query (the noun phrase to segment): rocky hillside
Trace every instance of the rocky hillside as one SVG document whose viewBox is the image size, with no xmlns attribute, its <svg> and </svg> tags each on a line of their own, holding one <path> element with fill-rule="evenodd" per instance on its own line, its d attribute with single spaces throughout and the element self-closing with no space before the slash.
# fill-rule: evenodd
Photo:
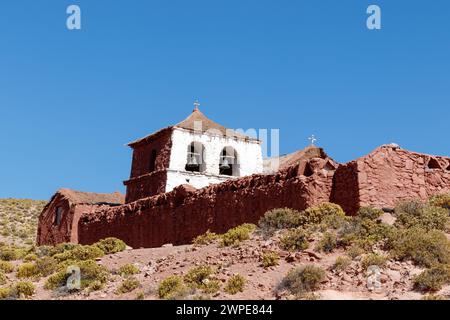
<svg viewBox="0 0 450 320">
<path fill-rule="evenodd" d="M 38 216 L 47 202 L 45 201 L 22 199 L 0 199 L 0 242 L 3 242 L 11 244 L 24 245 L 31 245 L 35 242 Z"/>
<path fill-rule="evenodd" d="M 431 199 L 428 203 L 410 201 L 398 205 L 392 214 L 371 208 L 362 208 L 357 217 L 347 217 L 338 205 L 326 203 L 300 212 L 289 209 L 277 209 L 267 212 L 257 226 L 247 224 L 231 229 L 223 235 L 208 233 L 198 237 L 192 245 L 176 246 L 166 245 L 160 248 L 146 249 L 131 249 L 118 239 L 108 238 L 90 246 L 63 244 L 54 247 L 0 246 L 0 299 L 26 298 L 31 299 L 447 299 L 450 295 L 450 269 L 449 214 L 450 195 Z M 81 282 L 77 283 L 77 269 Z"/>
</svg>

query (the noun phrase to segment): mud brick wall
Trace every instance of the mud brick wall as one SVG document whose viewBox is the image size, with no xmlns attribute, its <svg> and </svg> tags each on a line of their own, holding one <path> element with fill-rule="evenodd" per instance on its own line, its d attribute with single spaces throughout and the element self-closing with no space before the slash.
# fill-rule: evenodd
<svg viewBox="0 0 450 320">
<path fill-rule="evenodd" d="M 310 177 L 302 175 L 304 164 L 296 165 L 276 174 L 270 175 L 256 175 L 227 181 L 221 184 L 214 185 L 198 190 L 186 185 L 177 188 L 171 192 L 147 198 L 115 208 L 98 210 L 93 214 L 87 211 L 81 218 L 78 229 L 78 242 L 84 244 L 90 244 L 107 237 L 118 237 L 134 248 L 145 247 L 157 247 L 167 243 L 176 245 L 190 243 L 192 239 L 208 230 L 218 233 L 222 233 L 235 226 L 245 223 L 257 223 L 261 216 L 268 210 L 280 207 L 288 207 L 302 210 L 312 205 L 330 200 L 332 181 L 334 171 L 322 168 L 328 163 L 323 159 L 312 159 L 309 166 L 315 171 Z"/>
<path fill-rule="evenodd" d="M 357 160 L 357 171 L 359 190 L 359 206 L 372 205 L 378 207 L 393 207 L 400 201 L 410 199 L 417 199 L 426 200 L 431 196 L 438 193 L 450 192 L 450 158 L 425 155 L 396 148 L 386 147 L 380 147 L 370 154 Z"/>
<path fill-rule="evenodd" d="M 360 197 L 360 192 L 358 180 L 358 167 L 356 161 L 352 161 L 344 165 L 340 165 L 336 171 L 333 180 L 333 185 L 331 193 L 331 202 L 339 204 L 348 215 L 355 215 L 359 209 Z"/>
</svg>

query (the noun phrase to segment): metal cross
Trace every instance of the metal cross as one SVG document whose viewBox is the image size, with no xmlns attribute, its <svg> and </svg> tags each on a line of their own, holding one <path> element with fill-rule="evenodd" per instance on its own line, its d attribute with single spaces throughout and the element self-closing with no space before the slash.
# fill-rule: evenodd
<svg viewBox="0 0 450 320">
<path fill-rule="evenodd" d="M 314 146 L 316 141 L 317 141 L 317 140 L 313 134 L 312 136 L 307 139 L 310 140 L 311 144 L 311 146 Z"/>
</svg>

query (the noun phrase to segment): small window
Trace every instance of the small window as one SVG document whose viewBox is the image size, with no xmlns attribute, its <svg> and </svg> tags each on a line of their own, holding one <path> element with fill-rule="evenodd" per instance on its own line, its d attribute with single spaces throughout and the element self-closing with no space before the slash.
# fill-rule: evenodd
<svg viewBox="0 0 450 320">
<path fill-rule="evenodd" d="M 157 154 L 156 150 L 152 150 L 150 157 L 149 170 L 149 172 L 151 172 L 155 171 L 155 167 Z"/>
<path fill-rule="evenodd" d="M 57 227 L 58 226 L 61 224 L 63 213 L 63 208 L 61 207 L 57 207 L 55 211 L 55 219 L 54 223 Z"/>
</svg>

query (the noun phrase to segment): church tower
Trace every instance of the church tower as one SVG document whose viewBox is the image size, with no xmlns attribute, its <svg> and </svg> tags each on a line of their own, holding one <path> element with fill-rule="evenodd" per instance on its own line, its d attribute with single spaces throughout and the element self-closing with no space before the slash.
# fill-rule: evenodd
<svg viewBox="0 0 450 320">
<path fill-rule="evenodd" d="M 199 104 L 196 101 L 194 111 L 184 120 L 177 124 L 160 130 L 141 139 L 132 142 L 128 144 L 133 150 L 133 155 L 130 179 L 123 182 L 127 188 L 126 197 L 127 203 L 169 191 L 182 184 L 189 184 L 196 188 L 202 188 L 215 183 L 220 183 L 229 179 L 263 172 L 263 163 L 260 141 L 222 126 L 207 118 L 198 108 Z"/>
</svg>

